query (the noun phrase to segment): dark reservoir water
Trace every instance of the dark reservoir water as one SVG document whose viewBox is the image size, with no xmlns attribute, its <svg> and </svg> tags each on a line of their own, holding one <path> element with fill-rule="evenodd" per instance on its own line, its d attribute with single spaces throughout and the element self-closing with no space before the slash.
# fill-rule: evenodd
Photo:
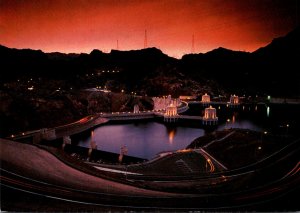
<svg viewBox="0 0 300 213">
<path fill-rule="evenodd" d="M 275 105 L 271 106 L 261 105 L 248 105 L 233 109 L 224 106 L 216 106 L 219 119 L 219 124 L 213 129 L 204 127 L 199 123 L 195 121 L 185 121 L 170 125 L 162 122 L 152 121 L 140 121 L 132 123 L 114 124 L 107 124 L 96 128 L 74 140 L 73 143 L 80 146 L 89 147 L 91 140 L 96 142 L 98 150 L 102 150 L 116 153 L 120 153 L 120 147 L 124 145 L 128 148 L 128 155 L 149 159 L 153 158 L 157 154 L 161 152 L 183 149 L 189 145 L 192 141 L 208 132 L 215 130 L 222 130 L 225 128 L 236 128 L 249 129 L 259 131 L 266 131 L 278 134 L 295 134 L 299 129 L 299 123 L 300 113 L 299 106 L 293 105 Z M 189 111 L 185 114 L 194 115 L 202 115 L 204 108 L 199 104 L 192 104 Z"/>
</svg>

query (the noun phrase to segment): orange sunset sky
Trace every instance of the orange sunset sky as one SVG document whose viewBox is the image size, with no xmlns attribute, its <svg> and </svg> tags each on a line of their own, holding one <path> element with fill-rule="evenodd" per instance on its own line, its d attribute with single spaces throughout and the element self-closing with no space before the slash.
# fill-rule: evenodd
<svg viewBox="0 0 300 213">
<path fill-rule="evenodd" d="M 108 53 L 112 49 L 116 49 L 118 39 L 120 50 L 144 49 L 144 33 L 147 28 L 148 47 L 158 47 L 165 53 L 171 56 L 179 57 L 192 51 L 192 37 L 194 33 L 194 46 L 195 52 L 206 52 L 219 47 L 223 47 L 235 50 L 252 51 L 271 42 L 273 38 L 284 35 L 296 27 L 298 17 L 299 0 L 199 0 L 195 1 L 189 0 L 130 0 L 126 1 L 118 0 L 44 0 L 40 1 L 24 0 L 11 0 L 7 1 L 0 1 L 0 44 L 13 48 L 23 48 L 40 49 L 45 52 L 63 52 L 68 53 L 73 52 L 77 53 L 84 52 L 88 53 L 97 48 Z"/>
</svg>

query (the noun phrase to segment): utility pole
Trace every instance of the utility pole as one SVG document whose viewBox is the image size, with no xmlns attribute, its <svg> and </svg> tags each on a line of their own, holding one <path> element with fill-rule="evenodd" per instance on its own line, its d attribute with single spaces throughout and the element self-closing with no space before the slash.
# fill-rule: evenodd
<svg viewBox="0 0 300 213">
<path fill-rule="evenodd" d="M 147 34 L 147 30 L 145 30 L 144 41 L 144 48 L 147 48 L 148 47 Z"/>
<path fill-rule="evenodd" d="M 191 53 L 193 54 L 195 52 L 194 39 L 194 33 L 192 36 L 192 44 Z"/>
</svg>

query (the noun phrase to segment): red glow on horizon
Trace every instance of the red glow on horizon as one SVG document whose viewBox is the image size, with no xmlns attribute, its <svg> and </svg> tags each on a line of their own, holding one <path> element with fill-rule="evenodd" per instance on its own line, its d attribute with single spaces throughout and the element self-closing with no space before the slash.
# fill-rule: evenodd
<svg viewBox="0 0 300 213">
<path fill-rule="evenodd" d="M 242 1 L 228 0 L 193 1 L 100 1 L 60 0 L 28 1 L 11 1 L 0 3 L 0 44 L 10 47 L 40 49 L 46 52 L 60 52 L 71 53 L 90 52 L 94 49 L 99 49 L 108 53 L 112 49 L 127 50 L 144 48 L 145 28 L 147 32 L 147 47 L 157 47 L 170 56 L 180 57 L 184 54 L 192 52 L 192 35 L 194 35 L 194 46 L 195 52 L 206 52 L 219 47 L 250 52 L 268 44 L 273 38 L 284 35 L 295 27 L 295 19 L 296 15 L 293 11 L 294 0 L 284 4 L 267 0 L 246 0 Z"/>
</svg>

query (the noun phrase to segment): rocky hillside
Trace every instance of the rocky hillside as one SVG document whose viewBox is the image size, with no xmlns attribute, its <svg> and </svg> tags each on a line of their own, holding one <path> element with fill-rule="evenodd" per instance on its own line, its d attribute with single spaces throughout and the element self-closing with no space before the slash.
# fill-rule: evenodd
<svg viewBox="0 0 300 213">
<path fill-rule="evenodd" d="M 2 137 L 19 132 L 42 128 L 54 127 L 76 121 L 85 116 L 99 112 L 133 111 L 133 105 L 138 104 L 141 110 L 148 110 L 153 108 L 151 100 L 146 97 L 142 98 L 124 94 L 122 93 L 110 93 L 81 91 L 76 91 L 68 92 L 61 90 L 45 96 L 45 93 L 33 95 L 29 93 L 21 93 L 19 94 L 0 91 L 0 137 Z"/>
</svg>

